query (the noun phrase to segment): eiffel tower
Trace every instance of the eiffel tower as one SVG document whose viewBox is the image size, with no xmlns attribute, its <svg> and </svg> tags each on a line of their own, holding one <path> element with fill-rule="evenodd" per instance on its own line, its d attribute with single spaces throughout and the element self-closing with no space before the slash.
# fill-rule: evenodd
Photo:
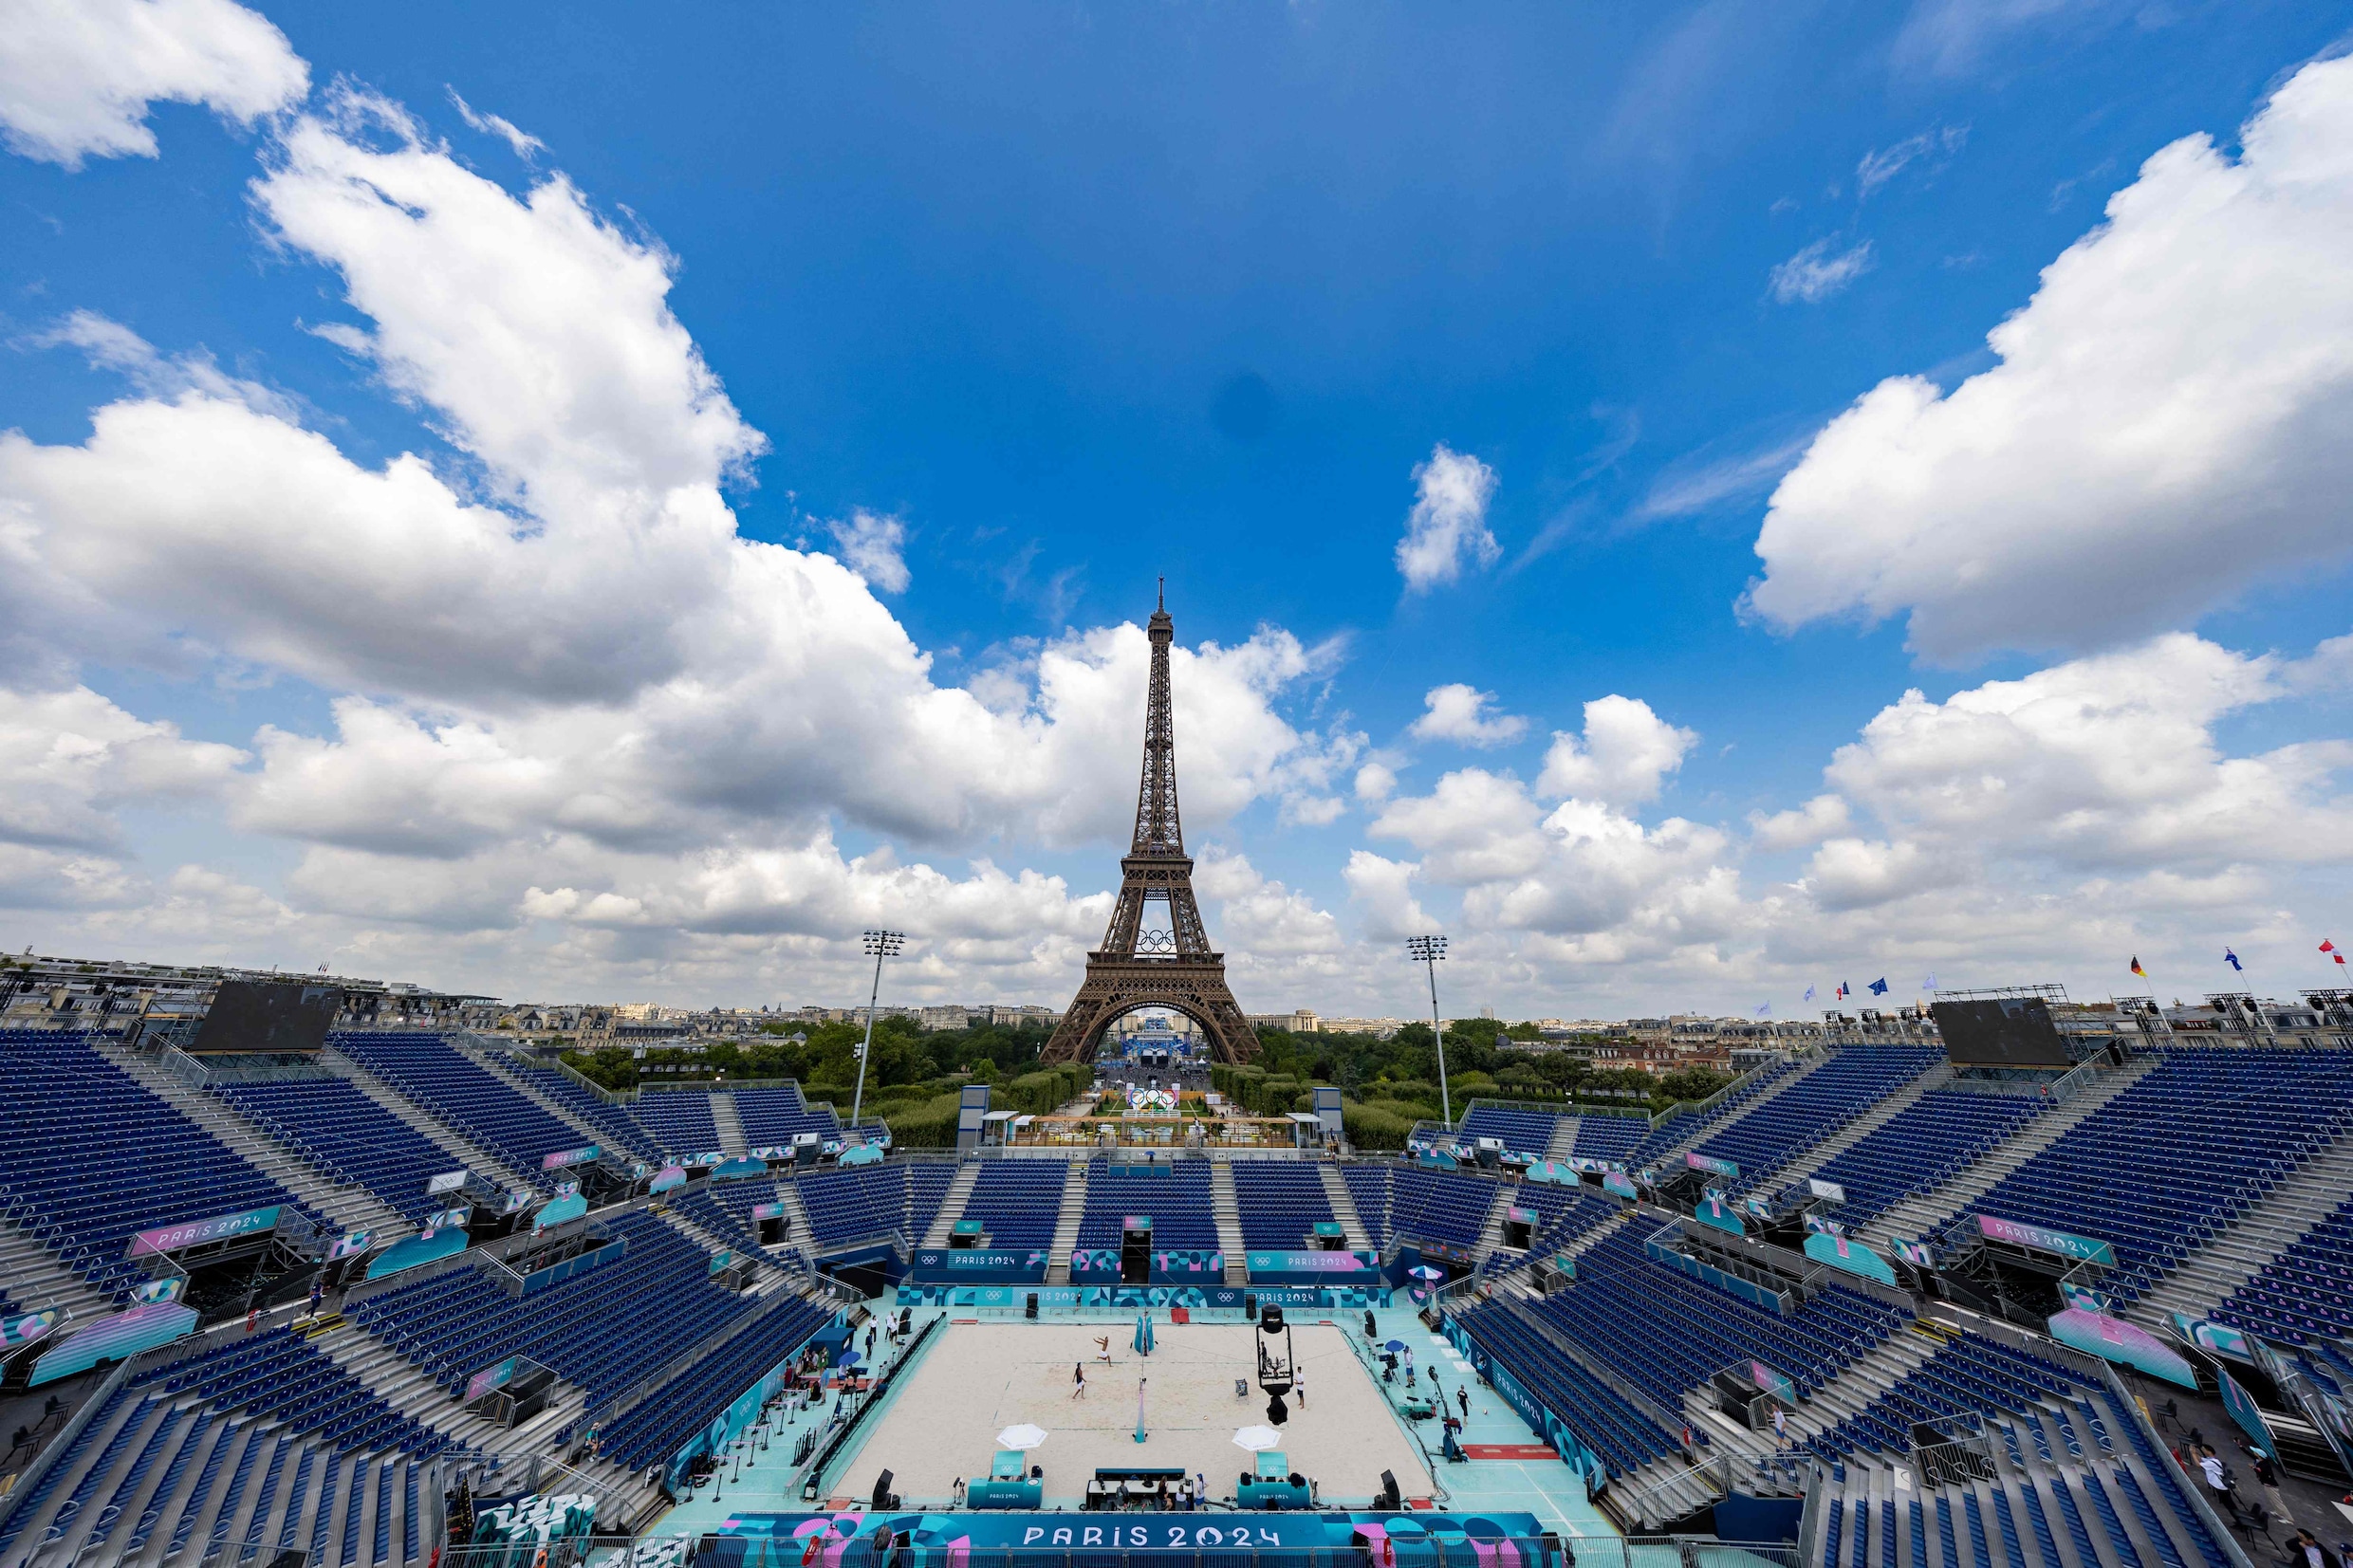
<svg viewBox="0 0 2353 1568">
<path fill-rule="evenodd" d="M 1138 1007 L 1158 1006 L 1184 1015 L 1201 1028 L 1217 1061 L 1238 1064 L 1259 1055 L 1259 1043 L 1227 985 L 1222 952 L 1212 950 L 1191 884 L 1193 863 L 1182 841 L 1175 767 L 1169 655 L 1174 634 L 1163 595 L 1147 627 L 1152 655 L 1141 779 L 1132 849 L 1121 860 L 1122 886 L 1101 948 L 1089 953 L 1084 980 L 1041 1056 L 1046 1062 L 1091 1061 L 1109 1024 Z M 1158 899 L 1168 907 L 1169 931 L 1144 930 L 1145 905 Z"/>
</svg>

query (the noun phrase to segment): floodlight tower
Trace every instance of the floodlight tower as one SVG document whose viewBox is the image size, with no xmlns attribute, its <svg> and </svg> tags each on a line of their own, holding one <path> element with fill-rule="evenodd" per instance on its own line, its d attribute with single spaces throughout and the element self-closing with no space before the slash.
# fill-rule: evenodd
<svg viewBox="0 0 2353 1568">
<path fill-rule="evenodd" d="M 1445 1123 L 1451 1133 L 1454 1127 L 1443 1050 L 1442 1025 L 1439 1019 L 1435 979 L 1435 965 L 1445 958 L 1447 937 L 1441 934 L 1430 934 L 1409 938 L 1407 944 L 1410 960 L 1425 964 L 1428 971 L 1434 1030 Z"/>
<path fill-rule="evenodd" d="M 850 1127 L 853 1132 L 857 1129 L 862 1105 L 862 1087 L 871 1048 L 876 1013 L 879 1003 L 879 987 L 883 959 L 899 953 L 904 944 L 904 933 L 886 930 L 870 930 L 863 932 L 862 943 L 865 952 L 875 958 L 876 968 L 863 1041 L 858 1052 L 860 1065 Z"/>
</svg>

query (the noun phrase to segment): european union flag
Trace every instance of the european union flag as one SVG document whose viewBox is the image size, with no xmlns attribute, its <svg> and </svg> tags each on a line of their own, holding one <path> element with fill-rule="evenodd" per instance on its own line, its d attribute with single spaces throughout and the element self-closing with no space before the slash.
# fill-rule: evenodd
<svg viewBox="0 0 2353 1568">
<path fill-rule="evenodd" d="M 1888 982 L 1882 977 L 1871 983 L 1868 988 L 1874 995 L 1884 995 L 1888 989 Z"/>
</svg>

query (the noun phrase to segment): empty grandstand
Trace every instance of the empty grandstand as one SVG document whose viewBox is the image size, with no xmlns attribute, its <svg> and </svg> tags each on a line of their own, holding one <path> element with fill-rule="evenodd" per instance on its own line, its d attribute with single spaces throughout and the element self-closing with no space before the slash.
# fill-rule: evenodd
<svg viewBox="0 0 2353 1568">
<path fill-rule="evenodd" d="M 788 1472 L 840 1478 L 860 1446 L 850 1310 L 919 1311 L 905 1350 L 949 1314 L 1071 1317 L 1230 1319 L 1286 1295 L 1347 1326 L 1355 1350 L 1322 1376 L 1365 1376 L 1408 1435 L 1435 1448 L 1438 1396 L 1487 1436 L 1416 1485 L 1535 1486 L 1587 1531 L 1699 1530 L 1728 1497 L 1776 1501 L 1819 1568 L 2250 1568 L 2244 1538 L 2148 1423 L 2156 1366 L 2190 1368 L 2180 1399 L 2215 1395 L 2223 1370 L 2311 1485 L 2344 1485 L 2329 1427 L 2353 1387 L 2353 1044 L 2131 1044 L 2050 1074 L 1988 1073 L 1914 1045 L 1836 1046 L 1769 1062 L 1713 1102 L 1651 1117 L 1479 1102 L 1456 1134 L 1501 1144 L 1499 1162 L 1261 1149 L 1247 1159 L 1194 1150 L 844 1153 L 839 1121 L 790 1085 L 648 1092 L 627 1106 L 456 1031 L 342 1029 L 322 1054 L 204 1069 L 61 1029 L 0 1035 L 0 1265 L 9 1387 L 68 1402 L 18 1454 L 0 1502 L 0 1566 L 294 1561 L 328 1568 L 421 1564 L 451 1541 L 449 1491 L 554 1464 L 621 1536 L 694 1510 L 712 1455 L 807 1400 L 837 1400 L 842 1419 Z M 1340 1231 L 1362 1235 L 1381 1282 L 1347 1307 L 1297 1272 Z M 1158 1283 L 1164 1257 L 1238 1247 L 1288 1275 Z M 1132 1248 L 1144 1215 L 1154 1253 L 1114 1285 L 1061 1282 L 1067 1252 Z M 316 1201 L 342 1192 L 378 1204 L 379 1234 L 345 1231 Z M 1859 1238 L 1926 1211 L 1899 1255 Z M 723 1171 L 655 1163 L 713 1152 L 736 1155 Z M 2062 1336 L 2069 1311 L 2110 1327 Z M 1570 1156 L 1631 1169 L 1578 1174 Z"/>
</svg>

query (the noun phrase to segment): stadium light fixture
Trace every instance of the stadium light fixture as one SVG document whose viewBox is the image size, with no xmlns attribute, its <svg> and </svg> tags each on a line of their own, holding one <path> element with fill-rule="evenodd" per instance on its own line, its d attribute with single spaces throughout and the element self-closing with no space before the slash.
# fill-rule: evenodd
<svg viewBox="0 0 2353 1568">
<path fill-rule="evenodd" d="M 1445 1124 L 1451 1133 L 1454 1127 L 1443 1049 L 1442 1026 L 1439 1019 L 1435 979 L 1435 965 L 1445 958 L 1447 937 L 1441 934 L 1430 934 L 1409 938 L 1407 944 L 1410 959 L 1425 965 L 1428 971 L 1434 1031 Z"/>
<path fill-rule="evenodd" d="M 880 980 L 883 960 L 899 952 L 905 940 L 904 933 L 886 930 L 870 930 L 863 932 L 862 943 L 865 952 L 875 958 L 875 975 L 867 1016 L 863 1042 L 859 1050 L 859 1071 L 850 1127 L 853 1133 L 859 1125 L 862 1105 L 862 1090 L 868 1058 L 870 1053 L 879 997 Z"/>
</svg>

